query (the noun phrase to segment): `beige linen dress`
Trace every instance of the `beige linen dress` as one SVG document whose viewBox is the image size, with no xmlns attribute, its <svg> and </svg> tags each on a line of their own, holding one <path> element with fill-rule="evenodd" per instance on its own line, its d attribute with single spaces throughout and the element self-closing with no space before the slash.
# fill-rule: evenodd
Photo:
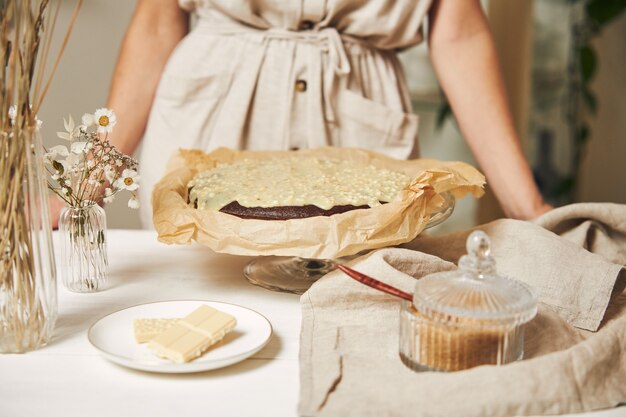
<svg viewBox="0 0 626 417">
<path fill-rule="evenodd" d="M 284 150 L 309 147 L 332 146 L 368 148 L 401 159 L 416 156 L 417 117 L 412 112 L 404 74 L 395 52 L 422 41 L 422 23 L 432 0 L 179 0 L 180 6 L 198 15 L 197 25 L 179 44 L 168 61 L 156 93 L 140 155 L 142 216 L 144 226 L 151 226 L 150 195 L 155 184 L 164 173 L 168 159 L 178 148 L 194 148 L 209 151 L 219 148 Z"/>
</svg>

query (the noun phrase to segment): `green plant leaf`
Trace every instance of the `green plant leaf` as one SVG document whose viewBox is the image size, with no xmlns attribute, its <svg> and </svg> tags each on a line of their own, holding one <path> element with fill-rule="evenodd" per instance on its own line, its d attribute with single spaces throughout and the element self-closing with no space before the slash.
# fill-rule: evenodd
<svg viewBox="0 0 626 417">
<path fill-rule="evenodd" d="M 587 107 L 590 112 L 594 115 L 597 113 L 597 107 L 598 107 L 596 95 L 588 88 L 584 86 L 581 91 L 583 100 Z"/>
<path fill-rule="evenodd" d="M 605 25 L 612 20 L 620 15 L 626 8 L 626 0 L 590 0 L 586 7 L 587 14 L 597 25 L 601 26 Z"/>
<path fill-rule="evenodd" d="M 447 119 L 453 116 L 452 108 L 448 102 L 444 101 L 440 106 L 437 111 L 436 126 L 437 130 L 440 130 L 444 125 Z"/>
<path fill-rule="evenodd" d="M 64 168 L 62 164 L 59 162 L 54 160 L 50 163 L 52 163 L 52 167 L 57 171 L 58 171 L 59 175 L 62 175 L 64 172 Z"/>
<path fill-rule="evenodd" d="M 582 79 L 584 83 L 588 83 L 592 78 L 595 72 L 597 65 L 597 60 L 595 51 L 591 47 L 590 45 L 586 45 L 579 49 L 579 61 Z"/>
<path fill-rule="evenodd" d="M 588 125 L 584 124 L 579 127 L 579 128 L 576 133 L 576 143 L 580 145 L 584 144 L 588 139 L 590 135 L 590 130 Z"/>
<path fill-rule="evenodd" d="M 573 192 L 575 188 L 575 180 L 573 176 L 567 176 L 559 183 L 555 190 L 554 194 L 558 197 L 565 196 L 570 197 Z"/>
</svg>

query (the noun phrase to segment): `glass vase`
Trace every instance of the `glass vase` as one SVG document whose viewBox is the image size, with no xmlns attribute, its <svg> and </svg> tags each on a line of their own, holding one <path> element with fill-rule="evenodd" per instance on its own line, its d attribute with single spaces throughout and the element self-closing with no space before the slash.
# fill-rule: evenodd
<svg viewBox="0 0 626 417">
<path fill-rule="evenodd" d="M 57 315 L 56 275 L 48 209 L 47 190 L 43 166 L 41 137 L 36 129 L 13 127 L 8 130 L 0 130 L 0 207 L 0 290 L 0 353 L 20 353 L 36 349 L 46 344 L 51 338 Z"/>
<path fill-rule="evenodd" d="M 60 271 L 65 288 L 75 292 L 95 292 L 103 289 L 106 282 L 108 265 L 106 243 L 106 213 L 98 204 L 91 202 L 86 202 L 80 207 L 65 207 L 60 214 L 59 225 L 59 231 L 61 235 Z"/>
</svg>

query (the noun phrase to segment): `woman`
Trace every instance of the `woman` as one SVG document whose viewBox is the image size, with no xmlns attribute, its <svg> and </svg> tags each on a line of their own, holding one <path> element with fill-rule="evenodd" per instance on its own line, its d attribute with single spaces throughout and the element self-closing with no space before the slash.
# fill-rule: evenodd
<svg viewBox="0 0 626 417">
<path fill-rule="evenodd" d="M 132 153 L 144 136 L 141 158 L 143 225 L 151 225 L 150 192 L 163 173 L 169 156 L 179 148 L 199 148 L 208 151 L 221 146 L 252 149 L 291 149 L 332 145 L 369 148 L 400 159 L 417 156 L 417 117 L 412 114 L 405 78 L 394 51 L 412 46 L 422 41 L 422 25 L 428 14 L 430 55 L 442 86 L 452 106 L 461 129 L 507 216 L 530 220 L 548 209 L 537 190 L 515 133 L 488 25 L 478 0 L 368 0 L 305 0 L 288 2 L 276 0 L 139 0 L 124 42 L 114 76 L 108 106 L 122 116 L 111 141 L 124 153 Z M 197 26 L 188 34 L 189 11 L 198 14 Z"/>
</svg>

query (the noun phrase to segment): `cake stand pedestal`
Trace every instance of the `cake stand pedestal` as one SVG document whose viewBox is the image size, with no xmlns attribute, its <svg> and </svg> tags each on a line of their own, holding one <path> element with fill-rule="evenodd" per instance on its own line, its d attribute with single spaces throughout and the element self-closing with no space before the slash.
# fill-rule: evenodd
<svg viewBox="0 0 626 417">
<path fill-rule="evenodd" d="M 287 257 L 265 256 L 254 260 L 248 263 L 244 269 L 244 275 L 252 284 L 275 291 L 302 294 L 316 281 L 324 275 L 330 272 L 336 268 L 336 261 L 325 259 L 309 259 L 297 257 Z"/>
<path fill-rule="evenodd" d="M 298 294 L 302 294 L 316 281 L 336 268 L 336 264 L 350 259 L 354 257 L 341 258 L 336 260 L 322 259 L 311 259 L 296 257 L 264 256 L 249 262 L 244 268 L 243 274 L 250 283 L 270 290 Z M 445 201 L 440 210 L 432 214 L 425 229 L 438 225 L 451 216 L 455 206 L 455 199 L 449 192 L 441 194 Z"/>
</svg>

